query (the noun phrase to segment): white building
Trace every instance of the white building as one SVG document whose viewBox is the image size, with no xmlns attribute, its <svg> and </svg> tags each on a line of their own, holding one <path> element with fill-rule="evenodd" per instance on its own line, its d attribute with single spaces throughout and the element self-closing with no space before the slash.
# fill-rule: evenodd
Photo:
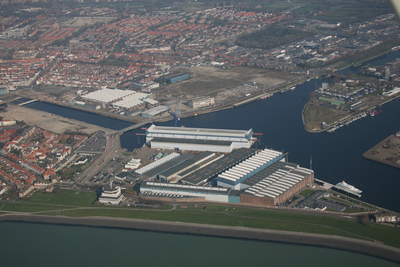
<svg viewBox="0 0 400 267">
<path fill-rule="evenodd" d="M 198 97 L 188 101 L 188 105 L 193 109 L 195 109 L 208 106 L 212 106 L 215 104 L 215 100 L 214 97 L 211 97 L 206 96 L 202 97 Z"/>
<path fill-rule="evenodd" d="M 121 202 L 124 197 L 122 193 L 121 192 L 121 188 L 116 186 L 117 187 L 113 187 L 112 185 L 112 181 L 111 180 L 109 185 L 102 188 L 102 193 L 100 197 L 99 198 L 99 202 L 103 204 L 110 204 L 117 205 Z"/>
<path fill-rule="evenodd" d="M 250 148 L 253 143 L 253 130 L 236 130 L 216 129 L 198 128 L 176 127 L 166 127 L 151 125 L 146 132 L 146 142 L 150 142 L 151 148 L 184 150 L 195 151 L 201 151 L 222 152 L 226 153 L 230 152 L 234 149 L 245 148 Z"/>
</svg>

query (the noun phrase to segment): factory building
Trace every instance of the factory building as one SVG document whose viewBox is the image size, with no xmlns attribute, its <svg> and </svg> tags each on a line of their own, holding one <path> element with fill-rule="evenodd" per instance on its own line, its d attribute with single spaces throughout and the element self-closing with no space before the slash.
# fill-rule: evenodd
<svg viewBox="0 0 400 267">
<path fill-rule="evenodd" d="M 152 119 L 162 115 L 168 112 L 171 109 L 167 106 L 158 106 L 154 108 L 153 108 L 142 113 L 141 116 Z"/>
<path fill-rule="evenodd" d="M 162 158 L 147 165 L 135 171 L 135 174 L 142 179 L 147 181 L 155 179 L 161 173 L 187 160 L 192 157 L 193 157 L 193 155 L 188 153 L 182 154 L 182 155 L 178 153 L 172 153 L 167 156 Z"/>
<path fill-rule="evenodd" d="M 240 194 L 240 203 L 258 206 L 274 206 L 283 203 L 293 195 L 314 181 L 314 173 L 312 170 L 300 167 L 298 164 L 279 161 L 270 165 L 266 168 L 255 175 L 251 176 L 242 183 L 249 187 Z"/>
<path fill-rule="evenodd" d="M 6 94 L 9 93 L 9 89 L 6 87 L 2 87 L 4 88 L 0 88 L 0 95 Z"/>
<path fill-rule="evenodd" d="M 125 97 L 135 93 L 135 91 L 122 90 L 116 89 L 111 89 L 105 88 L 107 89 L 103 89 L 92 92 L 89 93 L 81 96 L 82 100 L 88 103 L 93 104 L 100 104 L 102 108 L 107 108 L 112 104 L 121 100 Z"/>
<path fill-rule="evenodd" d="M 238 190 L 245 189 L 250 186 L 241 182 L 243 182 L 250 177 L 256 174 L 267 167 L 283 158 L 283 153 L 269 149 L 264 149 L 264 150 L 241 162 L 232 168 L 218 175 L 217 180 L 218 186 L 232 188 Z"/>
<path fill-rule="evenodd" d="M 188 106 L 192 108 L 193 109 L 197 109 L 203 107 L 215 105 L 215 101 L 214 97 L 211 97 L 206 96 L 202 97 L 198 97 L 188 101 Z"/>
<path fill-rule="evenodd" d="M 254 142 L 252 138 L 253 137 L 253 133 L 252 129 L 248 130 L 236 130 L 214 129 L 201 128 L 173 127 L 167 127 L 151 125 L 146 132 L 146 142 L 150 142 L 151 148 L 164 149 L 174 149 L 179 150 L 200 151 L 223 152 L 228 153 L 235 149 L 242 148 L 250 148 Z"/>
<path fill-rule="evenodd" d="M 187 198 L 194 198 L 201 201 L 223 202 L 228 203 L 240 203 L 240 198 L 238 195 L 239 191 L 234 190 L 226 188 L 222 188 L 205 186 L 197 186 L 177 184 L 165 183 L 150 182 L 146 182 L 141 184 L 140 191 L 141 196 L 147 197 L 166 197 L 183 201 Z"/>
<path fill-rule="evenodd" d="M 201 167 L 201 166 L 205 166 L 211 162 L 216 160 L 224 155 L 215 155 L 217 154 L 212 152 L 204 151 L 190 158 L 159 174 L 158 176 L 161 181 L 177 182 L 183 177 L 181 176 Z"/>
<path fill-rule="evenodd" d="M 103 108 L 107 108 L 111 107 L 126 111 L 127 112 L 138 109 L 143 109 L 147 106 L 148 107 L 152 107 L 158 105 L 158 101 L 151 99 L 149 94 L 129 90 L 111 89 L 106 88 L 101 90 L 95 91 L 81 96 L 82 99 L 86 104 L 99 105 Z"/>
<path fill-rule="evenodd" d="M 246 204 L 252 206 L 269 207 L 281 204 L 308 185 L 314 181 L 314 171 L 302 167 L 297 164 L 284 161 L 283 153 L 267 149 L 255 154 L 251 149 L 242 148 L 224 156 L 217 153 L 204 152 L 176 164 L 160 174 L 161 180 L 167 180 L 174 175 L 183 176 L 178 179 L 169 183 L 145 183 L 141 185 L 140 190 L 142 196 L 151 197 L 185 198 L 189 202 L 191 197 L 195 202 L 199 200 Z M 204 186 L 208 182 L 214 185 L 216 180 L 218 187 Z"/>
<path fill-rule="evenodd" d="M 113 108 L 121 109 L 125 111 L 131 111 L 135 109 L 143 109 L 145 108 L 145 104 L 144 100 L 149 96 L 147 94 L 139 92 L 134 92 L 134 93 L 122 98 L 122 99 L 118 101 L 113 104 L 112 105 Z"/>
<path fill-rule="evenodd" d="M 203 166 L 191 172 L 188 171 L 187 173 L 184 172 L 180 174 L 182 177 L 180 183 L 184 184 L 193 185 L 201 185 L 209 181 L 214 178 L 219 174 L 251 156 L 255 153 L 254 150 L 246 148 L 241 148 L 230 153 L 226 155 L 222 154 L 222 157 L 218 157 L 218 159 L 207 164 L 208 165 L 203 164 Z"/>
<path fill-rule="evenodd" d="M 165 78 L 166 82 L 169 83 L 174 83 L 179 81 L 184 80 L 189 78 L 189 74 L 185 74 L 181 73 L 182 74 L 173 75 L 166 77 Z"/>
</svg>

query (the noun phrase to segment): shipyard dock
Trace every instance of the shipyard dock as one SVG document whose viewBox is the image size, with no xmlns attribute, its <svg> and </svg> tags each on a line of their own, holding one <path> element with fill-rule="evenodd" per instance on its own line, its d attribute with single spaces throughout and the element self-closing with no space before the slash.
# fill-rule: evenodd
<svg viewBox="0 0 400 267">
<path fill-rule="evenodd" d="M 388 137 L 363 154 L 362 156 L 365 158 L 394 167 L 400 168 L 400 130 L 397 134 L 393 134 Z"/>
</svg>

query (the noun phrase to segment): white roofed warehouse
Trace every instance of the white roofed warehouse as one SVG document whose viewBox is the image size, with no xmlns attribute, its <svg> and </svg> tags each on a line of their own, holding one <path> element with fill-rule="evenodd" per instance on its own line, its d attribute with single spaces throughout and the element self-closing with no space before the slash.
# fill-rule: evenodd
<svg viewBox="0 0 400 267">
<path fill-rule="evenodd" d="M 172 163 L 164 164 L 167 168 L 156 170 L 161 181 L 168 179 L 168 183 L 151 182 L 143 183 L 140 188 L 141 196 L 146 198 L 155 199 L 161 197 L 169 201 L 186 202 L 207 201 L 243 204 L 248 206 L 271 207 L 285 203 L 288 199 L 314 181 L 314 172 L 295 163 L 286 162 L 283 153 L 269 149 L 265 149 L 256 153 L 252 149 L 243 148 L 226 155 L 219 155 L 208 152 L 204 152 L 191 157 L 187 157 L 178 163 Z M 168 178 L 176 176 L 180 176 L 179 181 Z M 142 170 L 149 172 L 150 164 Z M 180 156 L 175 152 L 177 158 L 189 155 L 189 153 Z M 153 173 L 147 177 L 158 175 Z"/>
<path fill-rule="evenodd" d="M 153 107 L 158 105 L 158 101 L 148 98 L 152 95 L 150 94 L 128 90 L 112 89 L 105 88 L 107 89 L 98 90 L 81 96 L 82 100 L 86 103 L 98 105 L 102 108 L 108 108 L 110 107 L 126 111 L 130 111 L 138 109 L 143 109 L 147 106 L 148 107 Z"/>
<path fill-rule="evenodd" d="M 237 130 L 215 129 L 199 128 L 177 127 L 156 126 L 153 124 L 146 130 L 146 142 L 150 142 L 151 148 L 164 149 L 174 149 L 178 150 L 201 151 L 221 152 L 228 153 L 235 149 L 244 148 L 250 148 L 253 143 L 253 129 L 245 130 Z"/>
</svg>

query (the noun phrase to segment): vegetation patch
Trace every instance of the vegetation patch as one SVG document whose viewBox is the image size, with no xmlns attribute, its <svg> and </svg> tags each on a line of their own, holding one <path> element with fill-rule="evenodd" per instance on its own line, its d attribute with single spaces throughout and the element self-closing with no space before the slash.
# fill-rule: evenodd
<svg viewBox="0 0 400 267">
<path fill-rule="evenodd" d="M 12 203 L 7 203 L 2 207 L 2 211 L 6 211 L 23 212 L 32 212 L 49 211 L 56 210 L 69 209 L 73 207 L 58 206 L 46 205 L 41 205 L 26 203 L 22 203 L 14 202 Z"/>
<path fill-rule="evenodd" d="M 311 130 L 316 128 L 319 129 L 321 128 L 321 123 L 324 122 L 328 124 L 330 124 L 334 122 L 343 117 L 343 115 L 336 110 L 318 105 L 319 104 L 308 104 L 304 111 L 304 119 L 305 127 L 307 130 Z"/>
<path fill-rule="evenodd" d="M 311 33 L 294 29 L 280 27 L 276 27 L 274 24 L 274 27 L 270 26 L 255 32 L 242 34 L 236 41 L 236 44 L 241 46 L 255 48 L 269 49 L 277 47 L 310 37 L 314 34 Z"/>
<path fill-rule="evenodd" d="M 81 191 L 77 193 L 79 191 L 67 190 L 61 190 L 56 194 L 49 194 L 41 192 L 38 192 L 33 195 L 29 201 L 29 202 L 36 203 L 57 204 L 61 205 L 84 206 L 92 206 L 92 204 L 97 198 L 96 193 L 92 192 L 87 192 Z"/>
<path fill-rule="evenodd" d="M 171 210 L 173 207 L 173 205 L 171 204 L 163 204 L 161 208 L 161 210 Z"/>
<path fill-rule="evenodd" d="M 300 193 L 299 194 L 304 197 L 306 198 L 315 192 L 315 190 L 305 190 Z"/>
</svg>

